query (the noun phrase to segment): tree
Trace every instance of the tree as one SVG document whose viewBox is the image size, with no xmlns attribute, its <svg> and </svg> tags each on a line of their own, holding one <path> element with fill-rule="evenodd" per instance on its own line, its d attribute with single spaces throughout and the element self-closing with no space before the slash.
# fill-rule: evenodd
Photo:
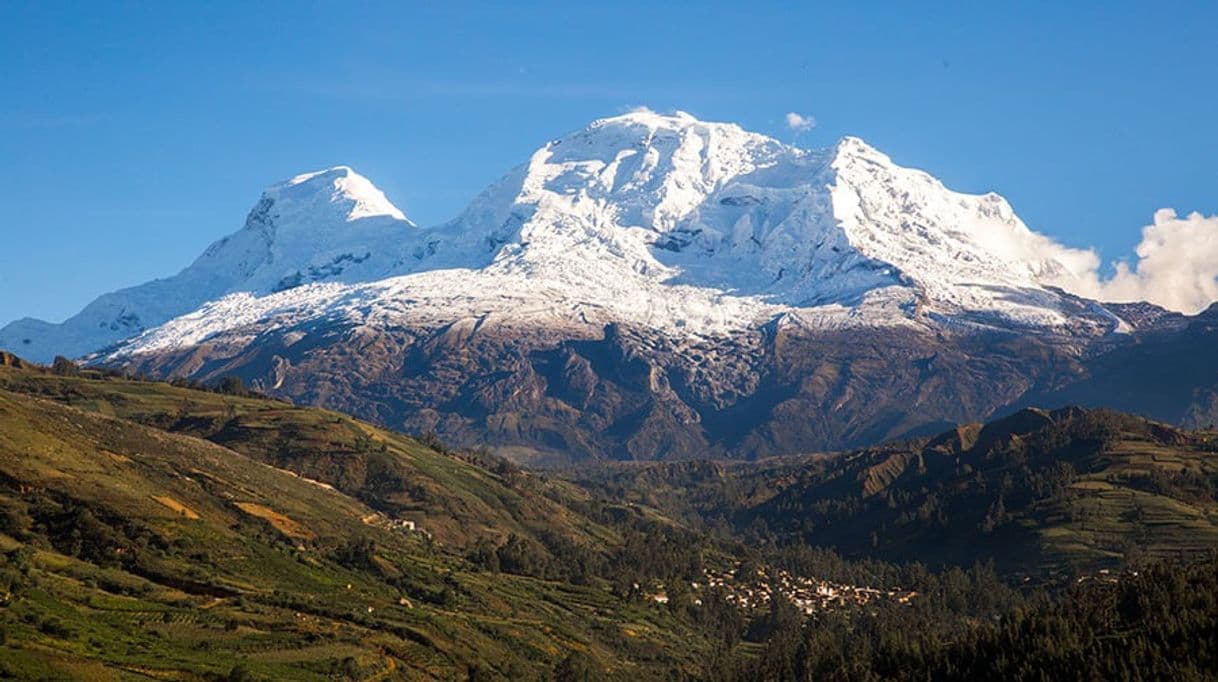
<svg viewBox="0 0 1218 682">
<path fill-rule="evenodd" d="M 1001 493 L 994 504 L 992 504 L 981 524 L 980 528 L 983 533 L 988 534 L 992 533 L 994 529 L 1006 522 L 1007 518 L 1007 514 L 1004 501 L 1004 497 Z"/>
<path fill-rule="evenodd" d="M 239 376 L 233 375 L 227 375 L 221 379 L 217 387 L 218 391 L 225 394 L 239 396 L 246 395 L 247 392 L 243 381 Z"/>
<path fill-rule="evenodd" d="M 0 531 L 19 540 L 24 540 L 28 535 L 32 527 L 32 521 L 23 505 L 16 500 L 0 499 Z"/>
<path fill-rule="evenodd" d="M 363 569 L 376 569 L 374 559 L 376 552 L 376 546 L 373 540 L 367 537 L 360 537 L 349 539 L 336 549 L 332 556 L 335 561 L 345 567 L 358 570 Z"/>
<path fill-rule="evenodd" d="M 600 674 L 598 668 L 592 658 L 582 651 L 573 651 L 556 666 L 554 673 L 556 682 L 591 682 L 600 678 Z"/>
<path fill-rule="evenodd" d="M 665 586 L 668 599 L 667 607 L 671 613 L 678 615 L 683 615 L 689 611 L 693 606 L 694 596 L 690 587 L 683 580 L 675 579 L 668 582 Z"/>
<path fill-rule="evenodd" d="M 767 646 L 760 662 L 761 679 L 772 680 L 788 680 L 796 678 L 796 668 L 803 639 L 802 634 L 802 615 L 796 606 L 778 590 L 773 590 L 770 602 L 770 611 L 757 625 L 766 633 Z"/>
<path fill-rule="evenodd" d="M 485 538 L 480 538 L 476 543 L 468 558 L 474 565 L 483 570 L 497 574 L 500 570 L 500 562 L 496 549 L 492 543 Z"/>
<path fill-rule="evenodd" d="M 543 576 L 547 557 L 532 543 L 513 533 L 509 535 L 507 542 L 497 550 L 500 567 L 502 571 L 519 575 Z"/>
</svg>

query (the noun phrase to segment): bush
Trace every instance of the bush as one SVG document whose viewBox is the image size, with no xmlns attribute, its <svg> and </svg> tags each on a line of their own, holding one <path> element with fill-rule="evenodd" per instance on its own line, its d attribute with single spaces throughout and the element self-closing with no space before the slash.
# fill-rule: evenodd
<svg viewBox="0 0 1218 682">
<path fill-rule="evenodd" d="M 29 516 L 25 507 L 18 500 L 0 499 L 0 531 L 19 540 L 25 540 L 28 536 L 32 526 L 32 520 Z"/>
<path fill-rule="evenodd" d="M 221 393 L 229 395 L 240 396 L 244 396 L 248 394 L 243 381 L 239 376 L 233 375 L 229 375 L 222 378 L 217 385 L 216 390 Z"/>
<path fill-rule="evenodd" d="M 54 617 L 44 620 L 39 626 L 40 631 L 49 636 L 61 639 L 69 639 L 75 636 L 75 630 L 59 619 Z"/>
<path fill-rule="evenodd" d="M 601 678 L 594 660 L 586 654 L 580 651 L 573 651 L 558 664 L 554 671 L 554 679 L 558 682 L 590 682 Z"/>
</svg>

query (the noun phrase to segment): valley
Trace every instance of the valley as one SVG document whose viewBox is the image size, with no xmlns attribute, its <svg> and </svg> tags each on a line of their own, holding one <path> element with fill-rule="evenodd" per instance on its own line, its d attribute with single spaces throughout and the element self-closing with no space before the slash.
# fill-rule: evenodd
<svg viewBox="0 0 1218 682">
<path fill-rule="evenodd" d="M 939 436 L 843 453 L 737 462 L 603 464 L 576 470 L 529 471 L 487 452 L 451 450 L 437 441 L 423 443 L 335 413 L 264 397 L 231 380 L 215 387 L 153 382 L 64 363 L 48 369 L 6 354 L 0 368 L 0 523 L 2 671 L 20 677 L 252 679 L 548 679 L 594 669 L 596 678 L 787 679 L 769 666 L 812 665 L 815 659 L 796 655 L 805 636 L 857 647 L 857 635 L 834 640 L 847 622 L 884 632 L 902 622 L 919 622 L 924 640 L 900 643 L 922 650 L 976 631 L 973 617 L 1006 617 L 1017 604 L 1040 604 L 1036 595 L 1121 586 L 1167 561 L 1205 562 L 1218 542 L 1212 459 L 1216 434 L 1185 431 L 1107 411 L 1026 411 L 987 425 L 967 425 Z M 1077 574 L 1100 578 L 1073 588 Z"/>
<path fill-rule="evenodd" d="M 0 682 L 1037 682 L 1075 680 L 1218 682 L 1218 211 L 1214 190 L 1217 3 L 673 3 L 135 2 L 0 2 L 0 207 Z"/>
</svg>

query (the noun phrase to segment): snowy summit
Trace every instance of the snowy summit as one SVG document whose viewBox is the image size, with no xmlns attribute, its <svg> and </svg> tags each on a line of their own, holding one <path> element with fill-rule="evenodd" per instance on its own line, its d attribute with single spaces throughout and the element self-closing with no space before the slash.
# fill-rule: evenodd
<svg viewBox="0 0 1218 682">
<path fill-rule="evenodd" d="M 0 330 L 0 346 L 39 361 L 60 354 L 77 357 L 101 351 L 112 357 L 195 344 L 221 333 L 247 339 L 270 329 L 321 319 L 342 319 L 357 324 L 441 324 L 470 317 L 503 324 L 566 327 L 621 323 L 677 334 L 714 336 L 757 327 L 777 318 L 811 328 L 942 324 L 1095 333 L 1117 330 L 1122 322 L 1100 306 L 1066 294 L 1091 261 L 1089 252 L 1064 247 L 1029 229 L 1001 196 L 957 194 L 925 172 L 901 167 L 860 139 L 847 137 L 828 149 L 804 150 L 730 124 L 703 122 L 689 115 L 640 111 L 595 121 L 583 130 L 546 144 L 476 198 L 454 221 L 428 228 L 417 227 L 368 180 L 346 166 L 296 176 L 263 192 L 242 229 L 210 246 L 195 262 L 174 276 L 104 295 L 62 324 L 23 319 Z"/>
</svg>

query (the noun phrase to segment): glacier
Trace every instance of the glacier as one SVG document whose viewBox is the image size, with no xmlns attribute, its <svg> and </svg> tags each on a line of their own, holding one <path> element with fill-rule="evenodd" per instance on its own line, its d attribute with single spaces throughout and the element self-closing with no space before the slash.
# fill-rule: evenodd
<svg viewBox="0 0 1218 682">
<path fill-rule="evenodd" d="M 60 325 L 25 318 L 0 329 L 0 346 L 39 362 L 57 355 L 110 361 L 220 339 L 238 345 L 270 330 L 295 327 L 312 320 L 339 320 L 355 326 L 434 326 L 471 318 L 480 324 L 586 330 L 617 322 L 678 336 L 722 337 L 775 322 L 813 329 L 900 327 L 1002 328 L 1090 336 L 1119 332 L 1128 327 L 1113 310 L 1069 294 L 1094 258 L 1088 251 L 1066 247 L 1028 228 L 998 194 L 971 195 L 952 191 L 928 173 L 900 166 L 858 138 L 846 137 L 828 149 L 805 150 L 728 123 L 704 122 L 686 113 L 663 114 L 642 110 L 595 121 L 584 129 L 547 143 L 475 198 L 457 218 L 435 227 L 415 226 L 372 182 L 345 166 L 299 175 L 264 191 L 241 229 L 211 245 L 195 262 L 171 277 L 103 295 Z"/>
</svg>

